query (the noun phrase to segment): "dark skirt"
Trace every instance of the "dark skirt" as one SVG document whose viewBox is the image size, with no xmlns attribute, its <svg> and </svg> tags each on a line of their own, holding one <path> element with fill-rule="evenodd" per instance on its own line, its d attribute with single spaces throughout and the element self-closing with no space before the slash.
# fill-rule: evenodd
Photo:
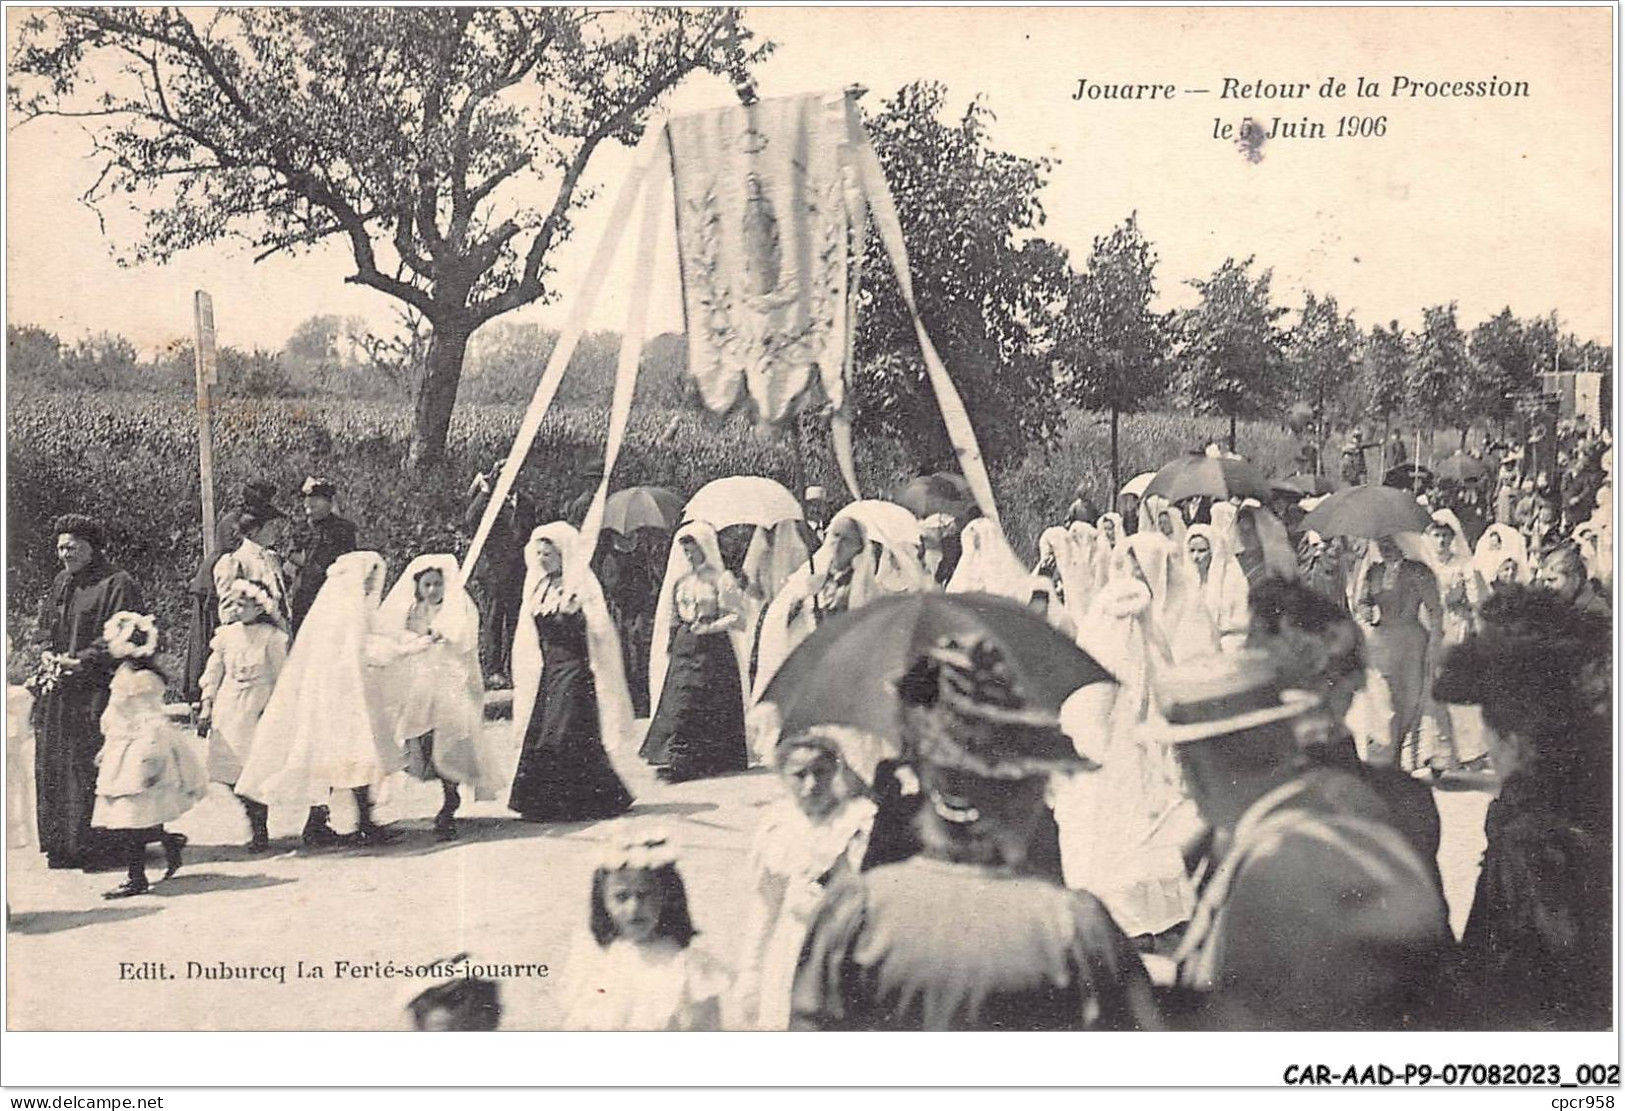
<svg viewBox="0 0 1625 1111">
<path fill-rule="evenodd" d="M 651 764 L 666 764 L 672 782 L 745 771 L 748 763 L 740 674 L 730 639 L 725 633 L 697 635 L 687 627 L 680 627 L 673 638 L 664 687 L 641 752 Z"/>
<path fill-rule="evenodd" d="M 562 653 L 547 654 L 544 647 L 544 664 L 537 699 L 530 718 L 507 806 L 529 820 L 576 821 L 610 818 L 626 811 L 632 804 L 631 795 L 614 771 L 603 746 L 592 673 L 586 659 Z"/>
<path fill-rule="evenodd" d="M 188 595 L 190 606 L 188 638 L 183 681 L 183 694 L 188 702 L 198 702 L 201 697 L 201 678 L 206 668 L 211 649 L 212 638 L 218 627 L 218 602 L 212 593 L 204 595 L 195 592 Z"/>
<path fill-rule="evenodd" d="M 98 725 L 109 695 L 106 688 L 67 681 L 61 688 L 40 698 L 33 713 L 36 732 L 36 819 L 40 847 L 53 864 L 71 866 L 96 863 L 95 857 L 105 854 L 109 843 L 105 835 L 91 827 L 97 777 L 96 758 L 104 740 Z"/>
<path fill-rule="evenodd" d="M 625 672 L 635 717 L 648 718 L 650 711 L 649 674 L 652 637 L 652 619 L 645 613 L 629 614 L 625 611 L 615 611 L 615 621 L 621 640 Z"/>
</svg>

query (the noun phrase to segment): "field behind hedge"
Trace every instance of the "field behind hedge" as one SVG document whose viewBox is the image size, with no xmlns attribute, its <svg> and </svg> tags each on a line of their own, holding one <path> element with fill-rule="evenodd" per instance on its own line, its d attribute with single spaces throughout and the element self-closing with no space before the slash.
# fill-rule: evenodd
<svg viewBox="0 0 1625 1111">
<path fill-rule="evenodd" d="M 7 656 L 12 682 L 28 671 L 35 610 L 57 569 L 49 523 L 60 512 L 86 513 L 107 523 L 111 560 L 138 577 L 166 632 L 166 657 L 184 649 L 188 581 L 195 569 L 201 546 L 195 410 L 187 399 L 159 394 L 12 392 L 8 414 L 8 635 L 20 651 Z M 427 473 L 410 473 L 403 464 L 412 415 L 406 404 L 347 400 L 241 400 L 219 402 L 215 422 L 216 490 L 221 506 L 229 504 L 248 479 L 275 482 L 284 508 L 295 509 L 293 493 L 308 474 L 327 474 L 341 486 L 341 513 L 358 523 L 362 545 L 382 552 L 394 571 L 423 551 L 462 551 L 461 524 L 467 490 L 475 471 L 506 454 L 521 418 L 520 406 L 459 406 L 451 427 L 447 463 Z M 835 493 L 842 489 L 826 444 L 811 436 L 800 468 L 792 435 L 760 435 L 748 422 L 691 411 L 634 411 L 612 485 L 661 484 L 688 496 L 707 481 L 728 474 L 767 474 L 793 489 L 803 476 Z M 1103 415 L 1076 413 L 1056 446 L 1032 451 L 1020 465 L 993 476 L 1010 541 L 1029 559 L 1042 527 L 1059 519 L 1080 479 L 1109 500 L 1109 430 Z M 582 471 L 602 460 L 607 416 L 601 409 L 554 410 L 544 423 L 519 481 L 545 513 L 557 517 L 586 486 Z M 1125 477 L 1225 434 L 1224 421 L 1169 414 L 1125 416 L 1120 433 Z M 916 473 L 895 443 L 859 442 L 857 467 L 867 496 L 888 496 Z M 1283 428 L 1243 424 L 1237 448 L 1273 474 L 1288 471 L 1292 442 Z"/>
</svg>

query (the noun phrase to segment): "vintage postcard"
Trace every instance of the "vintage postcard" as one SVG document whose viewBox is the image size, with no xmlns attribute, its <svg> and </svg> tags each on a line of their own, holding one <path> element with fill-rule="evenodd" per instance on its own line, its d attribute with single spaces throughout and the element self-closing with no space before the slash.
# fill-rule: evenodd
<svg viewBox="0 0 1625 1111">
<path fill-rule="evenodd" d="M 1612 679 L 1617 12 L 1614 7 L 6 7 L 6 1028 L 22 1045 L 72 1046 L 91 1032 L 1101 1031 L 1122 1049 L 1003 1080 L 1156 1085 L 1155 1045 L 1180 1030 L 1259 1034 L 1183 1082 L 1297 1086 L 1617 1086 Z M 7 1084 L 76 1083 L 96 1075 L 7 1054 Z M 705 1080 L 716 1040 L 671 1039 L 673 1082 Z M 1361 1032 L 1335 1060 L 1290 1034 Z M 546 1077 L 477 1072 L 509 1083 L 583 1081 L 567 1060 Z"/>
</svg>

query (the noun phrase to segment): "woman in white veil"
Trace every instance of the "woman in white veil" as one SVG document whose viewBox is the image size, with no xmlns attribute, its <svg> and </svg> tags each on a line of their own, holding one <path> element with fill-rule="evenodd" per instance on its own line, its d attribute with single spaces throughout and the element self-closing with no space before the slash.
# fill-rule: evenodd
<svg viewBox="0 0 1625 1111">
<path fill-rule="evenodd" d="M 1118 545 L 1128 537 L 1122 516 L 1115 512 L 1107 512 L 1100 515 L 1096 523 L 1096 541 L 1094 551 L 1093 564 L 1097 588 L 1103 588 L 1112 578 L 1114 555 Z"/>
<path fill-rule="evenodd" d="M 1165 662 L 1181 664 L 1216 654 L 1219 650 L 1218 633 L 1202 599 L 1198 582 L 1183 553 L 1161 531 L 1136 533 L 1121 545 L 1114 559 L 1132 561 L 1139 569 L 1139 576 L 1151 592 L 1148 633 L 1152 646 Z M 1132 569 L 1119 569 L 1113 573 L 1120 577 Z"/>
<path fill-rule="evenodd" d="M 1232 554 L 1242 568 L 1249 586 L 1265 577 L 1276 577 L 1295 581 L 1299 571 L 1297 555 L 1284 524 L 1274 514 L 1251 498 L 1237 507 L 1228 545 Z"/>
<path fill-rule="evenodd" d="M 459 784 L 473 789 L 477 800 L 494 799 L 502 782 L 496 764 L 483 742 L 484 690 L 479 658 L 479 613 L 461 582 L 457 558 L 449 554 L 428 554 L 415 558 L 405 569 L 381 605 L 376 629 L 393 661 L 384 665 L 385 703 L 392 726 L 392 739 L 406 751 L 408 773 L 421 780 L 438 780 L 442 788 L 442 806 L 435 820 L 434 831 L 442 840 L 456 837 L 454 817 L 461 802 Z"/>
<path fill-rule="evenodd" d="M 1117 685 L 1089 688 L 1093 741 L 1088 754 L 1103 766 L 1096 774 L 1074 776 L 1057 784 L 1055 808 L 1067 886 L 1090 891 L 1106 903 L 1114 918 L 1130 937 L 1162 933 L 1187 918 L 1195 900 L 1176 846 L 1192 809 L 1168 751 L 1146 740 L 1140 726 L 1156 714 L 1152 690 L 1153 675 L 1170 657 L 1157 619 L 1154 578 L 1165 587 L 1166 577 L 1158 563 L 1165 563 L 1172 544 L 1158 532 L 1122 540 L 1112 558 L 1112 576 L 1097 593 L 1079 639 L 1081 646 L 1113 676 Z"/>
<path fill-rule="evenodd" d="M 1494 523 L 1488 526 L 1479 540 L 1474 553 L 1474 565 L 1481 578 L 1491 592 L 1507 585 L 1518 584 L 1528 585 L 1532 577 L 1527 552 L 1527 546 L 1522 534 L 1508 524 Z"/>
<path fill-rule="evenodd" d="M 389 840 L 372 819 L 372 790 L 405 764 L 384 706 L 374 637 L 385 568 L 384 558 L 374 552 L 362 551 L 343 554 L 334 561 L 295 641 L 258 726 L 255 740 L 235 791 L 268 806 L 298 804 L 312 807 L 304 836 L 307 844 L 325 843 L 335 836 L 327 821 L 327 804 L 356 800 L 358 834 L 365 840 Z"/>
<path fill-rule="evenodd" d="M 656 612 L 650 674 L 652 717 L 640 754 L 651 764 L 662 765 L 662 777 L 677 782 L 745 770 L 749 763 L 746 754 L 744 682 L 748 660 L 750 630 L 745 625 L 745 603 L 737 581 L 724 564 L 715 528 L 705 522 L 690 522 L 675 534 Z"/>
<path fill-rule="evenodd" d="M 1232 653 L 1244 650 L 1250 622 L 1249 594 L 1245 573 L 1230 551 L 1228 531 L 1215 525 L 1198 523 L 1190 526 L 1185 535 L 1185 558 L 1191 570 L 1202 602 L 1218 636 L 1221 650 Z"/>
<path fill-rule="evenodd" d="M 934 583 L 919 557 L 920 535 L 892 535 L 868 515 L 861 503 L 853 503 L 835 514 L 812 561 L 791 575 L 768 609 L 763 621 L 757 670 L 752 695 L 757 701 L 791 652 L 825 620 L 837 614 L 858 609 L 880 596 L 934 589 Z M 757 752 L 757 758 L 766 763 L 771 753 Z"/>
<path fill-rule="evenodd" d="M 1421 548 L 1435 576 L 1442 609 L 1441 626 L 1429 643 L 1429 657 L 1426 668 L 1430 680 L 1441 668 L 1443 652 L 1466 641 L 1478 628 L 1478 611 L 1489 596 L 1489 590 L 1474 564 L 1473 554 L 1458 516 L 1449 509 L 1434 510 Z M 1430 681 L 1418 730 L 1419 741 L 1418 764 L 1426 764 L 1435 776 L 1481 759 L 1486 753 L 1477 746 L 1468 747 L 1470 737 L 1476 737 L 1482 730 L 1473 728 L 1457 731 L 1452 718 L 1452 707 L 1432 697 Z M 1471 716 L 1470 708 L 1462 707 L 1459 712 Z"/>
<path fill-rule="evenodd" d="M 1164 536 L 1174 543 L 1178 550 L 1183 550 L 1187 526 L 1181 509 L 1162 496 L 1153 494 L 1145 497 L 1141 503 L 1137 534 L 1154 532 Z"/>
<path fill-rule="evenodd" d="M 968 523 L 962 534 L 963 554 L 947 586 L 947 593 L 989 593 L 1026 604 L 1030 596 L 1030 573 L 1015 554 L 994 522 L 986 518 L 978 518 Z"/>
<path fill-rule="evenodd" d="M 1052 526 L 1041 533 L 1038 546 L 1039 559 L 1033 574 L 1049 579 L 1051 607 L 1060 606 L 1074 632 L 1080 628 L 1094 591 L 1094 570 L 1093 563 L 1095 532 L 1093 526 L 1079 521 L 1067 527 Z"/>
<path fill-rule="evenodd" d="M 525 548 L 526 576 L 512 654 L 514 673 L 513 723 L 522 745 L 507 806 L 529 821 L 579 821 L 613 817 L 629 809 L 634 798 L 624 779 L 636 780 L 637 761 L 631 755 L 634 723 L 618 638 L 600 585 L 588 564 L 589 555 L 576 529 L 562 521 L 535 528 Z"/>
<path fill-rule="evenodd" d="M 736 640 L 736 650 L 741 656 L 742 691 L 750 693 L 758 665 L 760 643 L 767 613 L 773 602 L 794 575 L 809 566 L 813 549 L 809 547 L 807 526 L 802 520 L 788 519 L 770 527 L 756 527 L 741 566 L 742 587 L 745 598 L 746 636 Z M 747 714 L 753 699 L 747 699 Z"/>
</svg>

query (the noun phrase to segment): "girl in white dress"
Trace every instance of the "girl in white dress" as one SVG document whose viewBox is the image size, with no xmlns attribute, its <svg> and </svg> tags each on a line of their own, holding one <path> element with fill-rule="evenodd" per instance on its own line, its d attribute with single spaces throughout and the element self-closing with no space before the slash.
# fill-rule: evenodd
<svg viewBox="0 0 1625 1111">
<path fill-rule="evenodd" d="M 211 641 L 209 658 L 200 680 L 201 699 L 197 727 L 198 734 L 209 739 L 207 762 L 208 779 L 235 789 L 252 748 L 259 720 L 272 694 L 287 657 L 287 635 L 275 616 L 275 601 L 266 589 L 258 584 L 240 578 L 229 585 L 222 597 L 221 610 L 226 622 L 216 630 Z M 268 847 L 268 806 L 238 794 L 250 824 L 250 851 L 263 853 Z"/>
<path fill-rule="evenodd" d="M 456 838 L 455 814 L 462 801 L 459 785 L 469 786 L 480 800 L 495 799 L 502 779 L 483 743 L 484 689 L 478 655 L 479 615 L 462 584 L 456 557 L 444 553 L 419 556 L 408 565 L 380 607 L 377 629 L 382 643 L 373 645 L 373 658 L 384 659 L 386 698 L 392 740 L 404 748 L 408 773 L 421 780 L 439 780 L 443 803 L 433 825 L 438 840 Z"/>
<path fill-rule="evenodd" d="M 237 785 L 237 792 L 267 805 L 298 804 L 313 808 L 303 837 L 307 845 L 330 844 L 340 836 L 326 824 L 328 802 L 345 807 L 354 798 L 357 840 L 386 844 L 394 836 L 372 822 L 373 789 L 405 765 L 403 754 L 394 742 L 380 688 L 381 670 L 374 662 L 376 620 L 385 572 L 384 558 L 372 551 L 348 552 L 335 560 L 304 622 L 256 731 L 255 742 Z"/>
<path fill-rule="evenodd" d="M 185 836 L 164 831 L 163 825 L 182 816 L 207 790 L 202 767 L 179 731 L 170 725 L 163 711 L 164 679 L 152 662 L 158 643 L 156 618 L 121 610 L 107 621 L 103 635 L 112 659 L 121 661 L 111 681 L 109 700 L 100 720 L 104 743 L 97 757 L 96 798 L 91 825 L 123 834 L 129 871 L 126 882 L 103 896 L 113 900 L 142 894 L 150 890 L 145 869 L 145 845 L 157 841 L 164 846 L 167 879 L 180 869 Z"/>
<path fill-rule="evenodd" d="M 589 933 L 574 947 L 567 967 L 564 1029 L 575 1031 L 717 1030 L 720 1025 L 720 998 L 727 981 L 720 967 L 691 943 L 696 934 L 674 852 L 664 837 L 652 835 L 631 844 L 617 847 L 604 858 L 592 876 L 589 913 Z"/>
<path fill-rule="evenodd" d="M 774 748 L 775 764 L 786 793 L 769 805 L 757 828 L 748 861 L 750 907 L 745 920 L 737 978 L 729 996 L 728 1026 L 734 1029 L 787 1030 L 793 979 L 808 927 L 832 882 L 860 871 L 877 810 L 856 771 L 848 764 L 839 730 L 829 729 L 782 739 Z"/>
</svg>

